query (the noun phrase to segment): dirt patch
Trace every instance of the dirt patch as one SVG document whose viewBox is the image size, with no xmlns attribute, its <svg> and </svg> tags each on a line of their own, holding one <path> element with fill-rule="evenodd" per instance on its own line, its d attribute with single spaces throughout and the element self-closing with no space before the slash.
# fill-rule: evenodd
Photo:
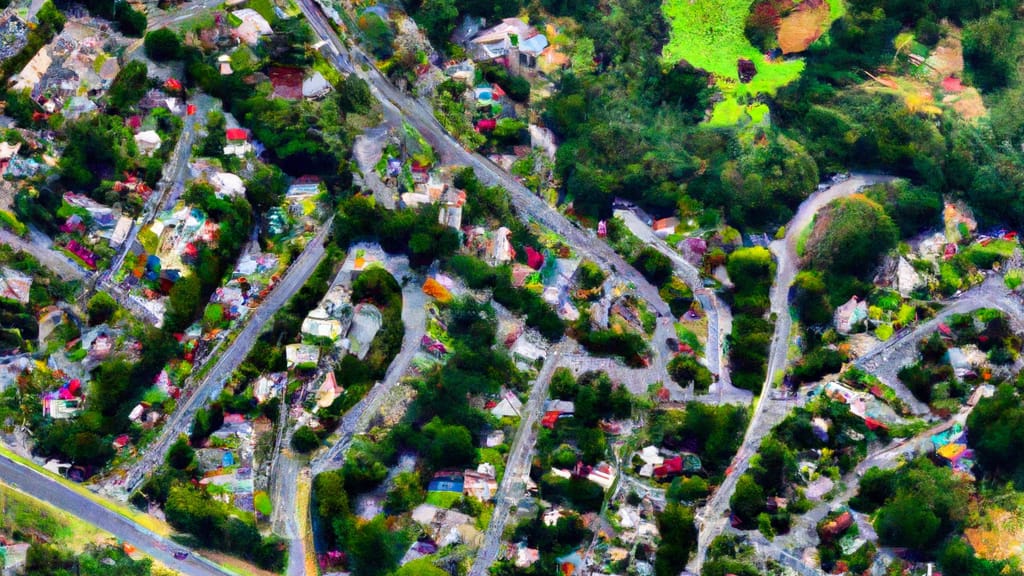
<svg viewBox="0 0 1024 576">
<path fill-rule="evenodd" d="M 830 8 L 827 3 L 819 1 L 806 1 L 797 9 L 790 14 L 781 19 L 778 31 L 778 43 L 784 54 L 801 52 L 805 50 L 820 37 L 830 22 Z"/>
<path fill-rule="evenodd" d="M 969 528 L 965 530 L 965 536 L 978 557 L 988 560 L 1001 561 L 1024 556 L 1021 543 L 1024 539 L 1024 523 L 1020 517 L 1002 509 L 994 508 L 988 510 L 982 526 L 977 528 Z"/>
<path fill-rule="evenodd" d="M 951 26 L 948 34 L 942 38 L 926 61 L 931 75 L 934 80 L 941 80 L 950 76 L 960 76 L 964 69 L 963 49 L 959 29 Z"/>
<path fill-rule="evenodd" d="M 203 549 L 198 551 L 200 554 L 213 562 L 244 574 L 249 574 L 255 576 L 278 576 L 273 572 L 261 569 L 254 565 L 238 558 L 215 551 Z"/>
<path fill-rule="evenodd" d="M 967 120 L 975 120 L 987 116 L 988 111 L 980 94 L 974 87 L 964 89 L 963 93 L 947 95 L 943 99 L 943 103 L 949 105 L 963 118 Z"/>
</svg>

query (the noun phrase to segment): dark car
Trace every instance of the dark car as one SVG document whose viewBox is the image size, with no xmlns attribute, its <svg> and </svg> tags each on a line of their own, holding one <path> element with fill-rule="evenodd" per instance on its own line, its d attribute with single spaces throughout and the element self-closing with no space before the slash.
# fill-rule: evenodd
<svg viewBox="0 0 1024 576">
<path fill-rule="evenodd" d="M 173 553 L 173 555 L 176 560 L 183 560 L 187 559 L 189 555 L 188 552 L 184 551 L 178 551 Z"/>
</svg>

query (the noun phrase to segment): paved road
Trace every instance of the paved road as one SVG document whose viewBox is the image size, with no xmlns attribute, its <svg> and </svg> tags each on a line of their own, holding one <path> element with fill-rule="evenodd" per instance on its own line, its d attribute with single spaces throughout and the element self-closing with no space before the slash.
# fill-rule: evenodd
<svg viewBox="0 0 1024 576">
<path fill-rule="evenodd" d="M 38 260 L 41 264 L 54 272 L 64 280 L 84 280 L 87 274 L 78 264 L 65 255 L 35 242 L 23 239 L 6 230 L 0 229 L 0 243 L 10 246 L 16 250 L 30 254 Z"/>
<path fill-rule="evenodd" d="M 796 245 L 800 232 L 811 223 L 817 211 L 833 200 L 855 193 L 865 186 L 891 179 L 888 177 L 857 174 L 845 181 L 813 194 L 801 204 L 797 213 L 786 227 L 787 232 L 784 240 L 772 242 L 771 248 L 777 259 L 776 279 L 771 292 L 771 312 L 777 316 L 765 381 L 749 426 L 729 474 L 701 512 L 702 523 L 698 541 L 698 549 L 688 568 L 695 573 L 700 573 L 710 543 L 729 523 L 724 516 L 739 477 L 746 471 L 761 442 L 774 426 L 783 419 L 791 407 L 790 403 L 770 399 L 769 394 L 776 376 L 786 370 L 792 327 L 788 298 L 789 290 L 799 269 Z"/>
<path fill-rule="evenodd" d="M 405 374 L 413 358 L 420 348 L 420 341 L 426 330 L 426 315 L 424 307 L 428 300 L 420 288 L 421 283 L 409 280 L 403 288 L 403 304 L 402 317 L 405 330 L 401 350 L 388 368 L 384 380 L 373 387 L 364 398 L 345 414 L 338 430 L 340 439 L 326 451 L 312 460 L 312 468 L 314 475 L 330 470 L 340 468 L 344 463 L 345 455 L 355 435 L 362 433 L 369 424 L 373 416 L 378 413 L 382 402 L 392 388 L 397 385 Z"/>
<path fill-rule="evenodd" d="M 122 479 L 116 479 L 110 487 L 115 489 L 121 497 L 125 498 L 138 487 L 147 474 L 161 464 L 168 449 L 179 435 L 187 433 L 198 409 L 218 396 L 231 373 L 242 363 L 270 319 L 304 284 L 324 256 L 324 241 L 331 227 L 331 220 L 329 220 L 290 267 L 285 275 L 261 305 L 252 313 L 232 344 L 221 356 L 187 399 L 180 403 L 178 409 L 164 426 L 160 436 L 144 449 L 144 456 L 128 470 Z"/>
<path fill-rule="evenodd" d="M 521 419 L 506 464 L 505 473 L 495 497 L 495 507 L 490 524 L 484 536 L 484 541 L 468 574 L 470 576 L 485 576 L 497 557 L 502 545 L 502 535 L 511 515 L 511 506 L 518 502 L 518 496 L 523 490 L 530 468 L 530 458 L 537 436 L 536 426 L 544 403 L 548 396 L 548 388 L 555 368 L 561 364 L 563 354 L 572 345 L 572 341 L 565 339 L 550 349 L 542 368 L 531 390 L 527 403 L 523 406 Z"/>
<path fill-rule="evenodd" d="M 656 287 L 652 285 L 609 246 L 571 223 L 562 215 L 500 168 L 482 156 L 468 152 L 445 131 L 433 116 L 429 106 L 400 92 L 371 65 L 366 70 L 351 65 L 352 59 L 368 64 L 368 58 L 357 48 L 347 49 L 331 28 L 327 18 L 312 0 L 298 0 L 299 5 L 318 37 L 326 41 L 333 50 L 325 52 L 336 67 L 346 73 L 353 73 L 368 82 L 372 93 L 381 103 L 388 118 L 399 117 L 419 131 L 445 163 L 472 167 L 483 184 L 504 187 L 510 194 L 511 202 L 523 220 L 538 222 L 560 236 L 582 256 L 594 261 L 604 269 L 614 271 L 622 281 L 634 283 L 639 293 L 659 314 L 667 316 L 671 314 L 667 305 L 661 298 Z"/>
<path fill-rule="evenodd" d="M 965 314 L 981 308 L 995 308 L 1007 314 L 1014 328 L 1018 330 L 1024 327 L 1024 308 L 1019 297 L 1009 292 L 1004 283 L 1002 276 L 992 273 L 983 283 L 966 291 L 933 318 L 919 325 L 915 330 L 906 333 L 883 344 L 856 360 L 854 365 L 872 373 L 895 390 L 917 415 L 929 413 L 928 407 L 916 399 L 897 377 L 898 371 L 903 367 L 916 361 L 918 357 L 917 344 L 923 339 L 936 330 L 939 324 L 955 314 Z"/>
<path fill-rule="evenodd" d="M 145 529 L 46 476 L 0 456 L 0 480 L 53 505 L 99 528 L 132 545 L 172 569 L 193 576 L 219 576 L 231 573 L 191 552 L 186 560 L 176 560 L 173 556 L 174 551 L 186 549 Z"/>
</svg>

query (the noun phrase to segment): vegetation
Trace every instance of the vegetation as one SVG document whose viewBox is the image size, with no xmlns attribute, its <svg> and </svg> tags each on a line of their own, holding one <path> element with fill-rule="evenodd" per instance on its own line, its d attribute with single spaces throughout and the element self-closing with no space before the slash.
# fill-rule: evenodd
<svg viewBox="0 0 1024 576">
<path fill-rule="evenodd" d="M 735 315 L 733 333 L 729 335 L 731 376 L 735 386 L 759 393 L 764 385 L 767 369 L 768 349 L 772 336 L 772 323 L 764 318 L 770 307 L 769 294 L 775 273 L 775 264 L 769 251 L 763 248 L 756 247 L 736 250 L 728 257 L 727 270 L 735 286 L 732 296 Z"/>
</svg>

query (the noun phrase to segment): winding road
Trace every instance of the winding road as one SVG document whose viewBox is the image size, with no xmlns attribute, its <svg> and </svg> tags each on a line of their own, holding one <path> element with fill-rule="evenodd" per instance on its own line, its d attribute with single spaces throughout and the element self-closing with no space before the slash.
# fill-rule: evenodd
<svg viewBox="0 0 1024 576">
<path fill-rule="evenodd" d="M 234 574 L 192 552 L 183 560 L 174 559 L 174 552 L 185 548 L 164 538 L 113 512 L 45 475 L 0 455 L 0 480 L 85 521 L 132 545 L 172 569 L 193 576 L 218 576 Z"/>
<path fill-rule="evenodd" d="M 159 437 L 144 448 L 144 456 L 121 477 L 111 479 L 107 486 L 118 496 L 125 498 L 137 489 L 147 474 L 163 462 L 166 452 L 179 435 L 187 433 L 197 411 L 204 405 L 218 396 L 231 373 L 242 363 L 270 319 L 303 286 L 325 254 L 324 242 L 331 227 L 330 219 L 309 243 L 265 300 L 250 316 L 236 338 L 223 353 L 188 398 L 183 400 L 163 428 Z"/>
<path fill-rule="evenodd" d="M 401 118 L 415 128 L 431 145 L 444 163 L 472 167 L 481 182 L 489 186 L 501 186 L 509 192 L 512 204 L 522 219 L 539 223 L 561 237 L 579 253 L 607 270 L 613 271 L 624 281 L 634 284 L 638 292 L 660 315 L 671 316 L 668 306 L 661 298 L 658 290 L 609 246 L 570 222 L 561 214 L 499 167 L 479 154 L 468 152 L 444 130 L 434 117 L 429 106 L 399 91 L 369 63 L 369 59 L 357 48 L 347 48 L 334 32 L 329 21 L 314 0 L 296 0 L 318 38 L 327 42 L 332 51 L 324 53 L 341 72 L 355 74 L 367 82 L 373 95 L 383 105 L 386 116 Z M 365 69 L 351 64 L 353 54 L 356 61 L 368 64 Z"/>
<path fill-rule="evenodd" d="M 791 408 L 790 403 L 771 399 L 769 394 L 777 375 L 781 375 L 787 367 L 792 327 L 788 298 L 790 288 L 799 269 L 796 245 L 801 231 L 812 222 L 816 213 L 831 201 L 855 193 L 866 186 L 891 180 L 891 177 L 862 174 L 855 174 L 845 181 L 813 194 L 801 204 L 796 214 L 786 227 L 785 239 L 771 243 L 770 247 L 777 260 L 776 278 L 771 293 L 771 313 L 776 316 L 775 329 L 771 345 L 766 377 L 752 417 L 730 473 L 699 515 L 700 529 L 697 552 L 688 567 L 692 572 L 700 573 L 710 544 L 729 524 L 725 514 L 739 478 L 746 471 L 761 442 L 773 427 L 784 418 Z"/>
</svg>

